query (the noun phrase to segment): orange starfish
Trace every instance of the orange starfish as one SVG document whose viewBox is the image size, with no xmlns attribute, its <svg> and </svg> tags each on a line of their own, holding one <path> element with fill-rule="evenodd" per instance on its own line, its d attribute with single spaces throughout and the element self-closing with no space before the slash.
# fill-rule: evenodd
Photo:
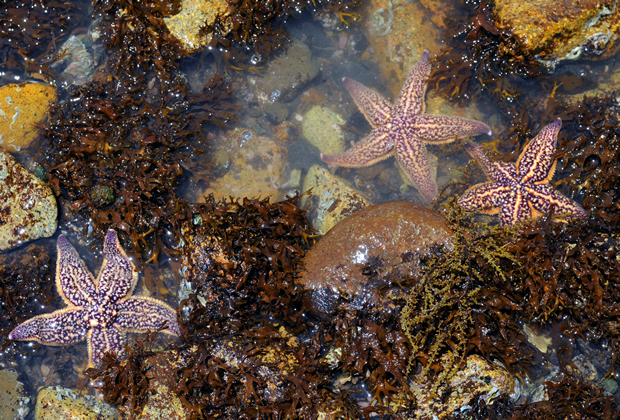
<svg viewBox="0 0 620 420">
<path fill-rule="evenodd" d="M 437 186 L 432 174 L 424 143 L 437 144 L 453 142 L 456 138 L 485 133 L 491 134 L 490 128 L 484 123 L 469 119 L 440 115 L 424 114 L 424 99 L 427 86 L 427 79 L 430 72 L 429 51 L 425 50 L 422 56 L 409 75 L 399 95 L 395 105 L 390 104 L 382 95 L 350 79 L 344 78 L 343 83 L 360 109 L 374 128 L 366 137 L 344 153 L 336 155 L 321 155 L 321 159 L 330 166 L 341 167 L 363 167 L 372 165 L 395 154 L 399 163 L 410 180 L 425 200 L 431 201 L 437 194 Z"/>
</svg>

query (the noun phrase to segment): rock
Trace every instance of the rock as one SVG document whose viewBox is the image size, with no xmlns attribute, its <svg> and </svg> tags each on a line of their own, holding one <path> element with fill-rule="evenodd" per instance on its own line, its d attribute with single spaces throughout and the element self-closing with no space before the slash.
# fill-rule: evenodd
<svg viewBox="0 0 620 420">
<path fill-rule="evenodd" d="M 72 390 L 56 386 L 41 389 L 38 394 L 35 415 L 35 420 L 72 420 L 76 419 L 85 420 L 104 420 L 117 418 L 116 410 L 111 406 L 91 395 L 80 395 Z"/>
<path fill-rule="evenodd" d="M 181 41 L 185 49 L 190 53 L 194 52 L 207 45 L 211 38 L 200 34 L 200 30 L 203 26 L 210 25 L 213 23 L 217 15 L 224 15 L 231 10 L 227 1 L 223 0 L 206 1 L 200 0 L 183 0 L 181 6 L 181 11 L 177 14 L 171 17 L 164 17 L 164 21 L 169 30 L 172 35 Z"/>
<path fill-rule="evenodd" d="M 606 59 L 615 55 L 619 48 L 618 35 L 620 35 L 620 11 L 614 0 L 602 0 L 562 1 L 560 6 L 555 0 L 530 0 L 524 1 L 494 0 L 493 19 L 500 30 L 509 32 L 518 40 L 524 49 L 536 57 L 542 63 L 552 69 L 562 60 L 572 60 L 582 57 L 592 59 Z"/>
<path fill-rule="evenodd" d="M 8 370 L 0 370 L 0 420 L 21 420 L 25 418 L 29 411 L 29 405 L 30 399 L 24 395 L 23 385 L 18 380 L 18 375 L 16 372 Z"/>
<path fill-rule="evenodd" d="M 268 63 L 267 67 L 262 76 L 248 76 L 248 81 L 253 87 L 255 96 L 261 104 L 268 104 L 280 101 L 287 102 L 295 98 L 302 87 L 317 76 L 319 72 L 319 67 L 315 60 L 312 59 L 312 55 L 308 47 L 300 41 L 293 41 L 284 52 Z"/>
<path fill-rule="evenodd" d="M 328 108 L 320 106 L 314 106 L 303 116 L 302 127 L 302 132 L 304 137 L 309 143 L 318 148 L 320 152 L 326 155 L 330 155 L 339 154 L 344 152 L 344 139 L 343 130 L 340 126 L 346 122 L 339 115 Z"/>
<path fill-rule="evenodd" d="M 603 379 L 602 383 L 604 387 L 605 391 L 611 394 L 615 394 L 617 392 L 618 388 L 618 384 L 614 379 L 610 378 L 605 378 L 607 379 Z"/>
<path fill-rule="evenodd" d="M 308 219 L 311 220 L 314 230 L 321 235 L 325 234 L 340 221 L 366 207 L 371 204 L 362 196 L 361 193 L 350 186 L 343 180 L 335 176 L 324 168 L 318 165 L 313 165 L 309 170 L 304 180 L 302 189 L 304 193 L 312 191 L 303 197 L 301 205 L 307 212 Z"/>
<path fill-rule="evenodd" d="M 451 246 L 451 233 L 442 216 L 424 208 L 407 202 L 390 202 L 368 207 L 347 218 L 335 226 L 309 250 L 304 259 L 305 266 L 299 281 L 306 287 L 313 290 L 313 300 L 318 310 L 330 313 L 330 291 L 338 291 L 351 298 L 351 304 L 357 306 L 379 302 L 377 286 L 389 286 L 396 280 L 419 276 L 421 272 L 419 257 L 425 255 L 433 245 L 444 245 Z"/>
<path fill-rule="evenodd" d="M 54 196 L 50 188 L 44 184 L 41 180 L 29 172 L 22 166 L 8 153 L 0 149 L 0 207 L 0 250 L 6 250 L 20 245 L 28 241 L 50 236 L 56 231 L 58 210 Z"/>
<path fill-rule="evenodd" d="M 419 420 L 442 419 L 453 413 L 463 414 L 469 409 L 469 404 L 476 395 L 481 395 L 487 405 L 492 405 L 493 400 L 501 396 L 509 396 L 513 403 L 519 400 L 522 391 L 520 382 L 513 377 L 508 371 L 497 365 L 489 363 L 479 356 L 473 355 L 467 358 L 466 366 L 451 379 L 447 385 L 441 385 L 437 392 L 433 392 L 431 384 L 421 383 L 416 379 L 411 386 L 411 391 L 416 398 L 417 406 L 414 419 Z"/>
<path fill-rule="evenodd" d="M 35 124 L 43 122 L 46 117 L 50 102 L 55 102 L 57 99 L 56 88 L 38 83 L 23 83 L 21 84 L 8 84 L 0 87 L 0 146 L 11 151 L 19 151 L 23 148 L 28 147 L 37 135 L 39 131 Z"/>
<path fill-rule="evenodd" d="M 165 385 L 158 384 L 152 387 L 151 393 L 144 408 L 136 420 L 184 420 L 188 418 L 186 414 L 181 401 L 177 395 Z"/>
<path fill-rule="evenodd" d="M 62 46 L 58 54 L 61 58 L 53 63 L 50 67 L 56 71 L 62 70 L 59 75 L 65 79 L 63 83 L 66 85 L 76 84 L 74 85 L 81 85 L 91 80 L 95 67 L 93 56 L 87 48 L 87 45 L 92 45 L 92 40 L 88 34 L 78 36 L 72 35 Z"/>
<path fill-rule="evenodd" d="M 280 198 L 280 187 L 286 182 L 285 169 L 287 157 L 287 150 L 278 143 L 267 137 L 259 136 L 252 130 L 236 130 L 229 138 L 221 143 L 230 146 L 230 157 L 229 170 L 221 177 L 216 179 L 209 183 L 209 188 L 202 192 L 202 196 L 212 193 L 216 199 L 234 197 L 259 197 L 264 198 L 271 196 L 273 202 Z"/>
</svg>

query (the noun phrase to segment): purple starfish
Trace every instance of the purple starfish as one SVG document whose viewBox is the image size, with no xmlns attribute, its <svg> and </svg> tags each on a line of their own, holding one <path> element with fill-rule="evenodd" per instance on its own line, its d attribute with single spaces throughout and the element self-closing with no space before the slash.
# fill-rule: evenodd
<svg viewBox="0 0 620 420">
<path fill-rule="evenodd" d="M 331 167 L 349 167 L 356 168 L 369 166 L 394 155 L 407 176 L 425 200 L 430 201 L 437 197 L 437 187 L 428 158 L 425 143 L 436 144 L 450 143 L 458 138 L 486 133 L 491 135 L 491 129 L 485 124 L 478 121 L 452 116 L 426 114 L 424 100 L 431 68 L 429 50 L 424 50 L 422 56 L 410 73 L 394 105 L 390 103 L 378 93 L 351 79 L 343 79 L 344 85 L 373 128 L 366 137 L 342 154 L 334 155 L 321 155 L 321 159 Z"/>
<path fill-rule="evenodd" d="M 160 329 L 166 322 L 166 328 L 163 332 L 179 335 L 180 331 L 175 311 L 163 302 L 149 297 L 131 297 L 138 278 L 138 274 L 119 243 L 115 230 L 109 230 L 104 241 L 104 261 L 96 281 L 64 235 L 60 235 L 57 242 L 58 256 L 56 275 L 56 285 L 59 293 L 69 307 L 51 313 L 37 316 L 21 324 L 10 333 L 9 340 L 35 340 L 47 345 L 70 345 L 88 339 L 89 366 L 100 367 L 103 354 L 108 351 L 120 358 L 125 357 L 125 332 L 143 332 Z"/>
</svg>

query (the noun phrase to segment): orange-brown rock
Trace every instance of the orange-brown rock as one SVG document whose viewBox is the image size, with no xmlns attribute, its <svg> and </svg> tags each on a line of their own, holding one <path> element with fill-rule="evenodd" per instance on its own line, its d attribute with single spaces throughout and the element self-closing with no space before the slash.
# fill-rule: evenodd
<svg viewBox="0 0 620 420">
<path fill-rule="evenodd" d="M 379 301 L 378 289 L 384 289 L 403 279 L 421 276 L 420 257 L 427 254 L 432 246 L 441 244 L 451 246 L 451 232 L 442 216 L 436 213 L 414 204 L 405 202 L 391 202 L 368 207 L 342 221 L 332 229 L 312 247 L 305 258 L 305 269 L 299 281 L 306 287 L 314 290 L 313 299 L 316 309 L 330 313 L 330 304 L 335 294 L 343 294 L 350 298 L 353 305 L 375 304 Z"/>
</svg>

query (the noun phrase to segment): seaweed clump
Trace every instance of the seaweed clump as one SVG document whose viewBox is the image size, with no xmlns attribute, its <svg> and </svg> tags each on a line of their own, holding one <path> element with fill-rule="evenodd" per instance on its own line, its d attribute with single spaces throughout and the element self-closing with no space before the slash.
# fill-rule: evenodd
<svg viewBox="0 0 620 420">
<path fill-rule="evenodd" d="M 182 269 L 186 275 L 185 293 L 189 296 L 181 303 L 181 343 L 168 352 L 181 361 L 178 369 L 170 370 L 168 380 L 176 384 L 173 389 L 183 403 L 190 418 L 317 418 L 319 412 L 334 412 L 354 418 L 359 410 L 349 394 L 334 392 L 329 383 L 329 366 L 323 362 L 320 327 L 309 319 L 303 289 L 294 282 L 309 236 L 310 228 L 304 212 L 297 207 L 299 195 L 278 203 L 255 199 L 216 201 L 210 196 L 205 203 L 193 205 L 187 212 L 183 227 Z M 130 353 L 127 361 L 106 360 L 100 370 L 90 372 L 93 377 L 101 378 L 108 403 L 116 404 L 130 397 L 120 382 L 143 383 L 147 373 L 135 368 L 145 353 L 137 349 Z M 296 337 L 305 337 L 301 343 Z"/>
<path fill-rule="evenodd" d="M 509 282 L 506 272 L 508 267 L 518 267 L 518 262 L 506 247 L 515 233 L 511 229 L 475 223 L 464 215 L 463 211 L 452 197 L 446 205 L 446 216 L 450 227 L 453 231 L 453 249 L 440 248 L 425 260 L 425 274 L 411 289 L 401 315 L 402 327 L 412 346 L 408 370 L 416 368 L 416 361 L 421 363 L 421 377 L 435 374 L 434 384 L 436 388 L 457 372 L 468 353 L 477 348 L 486 358 L 499 358 L 509 369 L 522 371 L 525 363 L 530 363 L 533 355 L 531 349 L 519 342 L 527 342 L 518 325 L 509 318 L 497 318 L 493 316 L 493 307 L 500 303 L 498 298 L 489 295 L 488 288 L 491 283 L 499 289 Z M 504 353 L 503 349 L 511 347 L 512 352 Z M 488 331 L 482 332 L 479 326 L 483 326 Z M 448 357 L 442 358 L 448 352 Z"/>
<path fill-rule="evenodd" d="M 202 152 L 205 142 L 201 135 L 201 123 L 223 124 L 230 116 L 232 105 L 228 100 L 232 92 L 219 76 L 212 78 L 198 95 L 190 95 L 178 66 L 178 60 L 183 56 L 179 44 L 171 38 L 163 22 L 163 17 L 174 12 L 176 3 L 165 1 L 153 3 L 96 1 L 94 13 L 102 16 L 101 23 L 105 43 L 110 53 L 101 78 L 80 86 L 71 86 L 68 91 L 69 100 L 52 105 L 44 133 L 42 159 L 55 193 L 69 203 L 67 209 L 89 225 L 84 228 L 96 237 L 103 237 L 108 228 L 113 227 L 121 233 L 127 250 L 146 260 L 156 261 L 161 251 L 173 253 L 180 234 L 178 218 L 189 205 L 177 195 L 177 189 L 185 176 L 184 169 L 191 169 L 191 156 Z M 98 193 L 103 186 L 106 190 L 105 200 L 101 200 Z M 173 233 L 172 242 L 168 237 L 168 230 Z"/>
</svg>

